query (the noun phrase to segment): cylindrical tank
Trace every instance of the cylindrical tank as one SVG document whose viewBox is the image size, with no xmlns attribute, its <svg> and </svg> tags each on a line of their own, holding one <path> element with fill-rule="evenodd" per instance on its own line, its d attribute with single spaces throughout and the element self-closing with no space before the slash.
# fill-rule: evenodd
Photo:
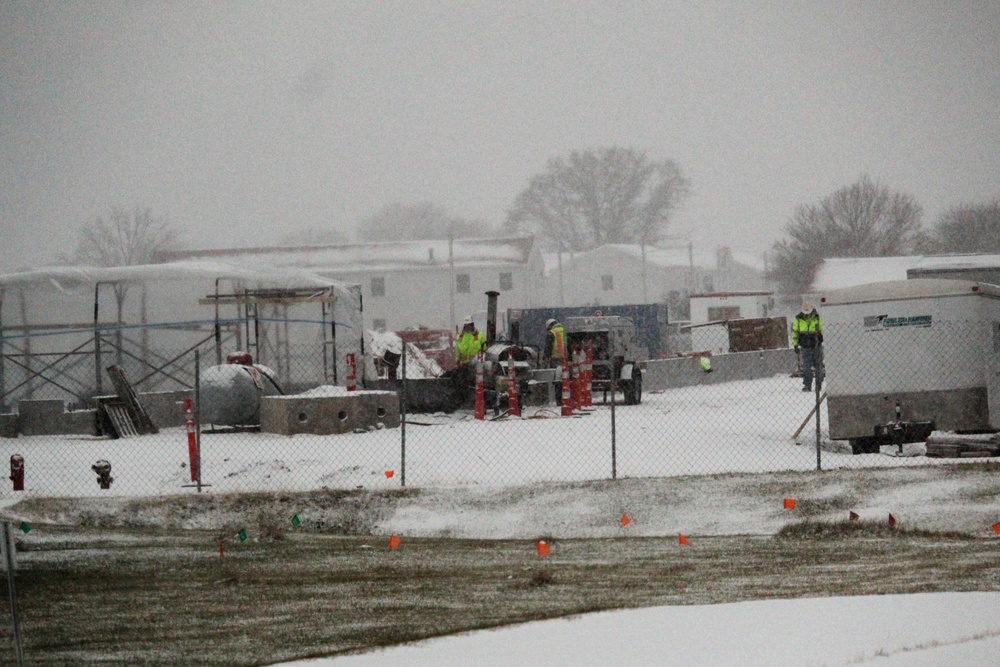
<svg viewBox="0 0 1000 667">
<path fill-rule="evenodd" d="M 486 382 L 487 386 L 493 386 L 497 377 L 506 377 L 508 373 L 508 367 L 512 363 L 519 378 L 523 378 L 531 371 L 537 368 L 538 362 L 538 351 L 533 347 L 518 345 L 513 345 L 509 343 L 496 343 L 485 350 L 484 355 Z"/>
<path fill-rule="evenodd" d="M 264 366 L 258 365 L 225 364 L 207 368 L 201 375 L 200 399 L 201 397 L 200 416 L 203 423 L 228 426 L 259 425 L 261 400 L 263 396 L 278 395 L 283 393 L 274 379 L 275 375 L 274 371 Z"/>
</svg>

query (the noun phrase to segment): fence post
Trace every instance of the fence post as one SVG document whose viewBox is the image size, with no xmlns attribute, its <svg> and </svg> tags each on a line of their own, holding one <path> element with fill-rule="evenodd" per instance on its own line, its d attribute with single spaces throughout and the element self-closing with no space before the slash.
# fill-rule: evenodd
<svg viewBox="0 0 1000 667">
<path fill-rule="evenodd" d="M 407 385 L 406 358 L 407 360 L 407 345 L 404 341 L 402 348 L 402 357 L 401 362 L 402 380 L 401 384 L 402 390 L 400 394 L 401 440 L 400 479 L 401 487 L 405 487 L 406 481 L 406 407 Z"/>
<path fill-rule="evenodd" d="M 11 523 L 4 521 L 2 525 L 2 533 L 0 537 L 3 541 L 3 567 L 7 573 L 9 595 L 12 618 L 12 632 L 16 663 L 17 667 L 24 667 L 24 656 L 21 642 L 20 623 L 15 583 L 15 576 L 16 562 L 14 550 L 15 544 L 13 537 Z"/>
<path fill-rule="evenodd" d="M 821 402 L 820 379 L 817 373 L 815 380 L 815 397 L 816 445 L 817 471 L 822 470 L 821 461 L 821 412 L 820 408 Z"/>
<path fill-rule="evenodd" d="M 202 492 L 201 442 L 200 393 L 200 351 L 196 349 L 195 352 L 195 424 L 196 456 L 198 471 L 196 483 L 198 492 Z"/>
<path fill-rule="evenodd" d="M 617 376 L 614 363 L 612 363 L 611 370 L 610 386 L 611 402 L 611 453 L 612 475 L 613 480 L 617 479 L 616 424 L 616 404 Z"/>
</svg>

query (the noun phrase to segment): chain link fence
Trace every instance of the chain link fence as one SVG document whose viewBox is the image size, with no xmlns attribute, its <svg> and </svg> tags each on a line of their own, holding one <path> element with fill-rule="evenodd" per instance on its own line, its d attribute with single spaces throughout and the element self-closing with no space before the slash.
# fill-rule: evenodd
<svg viewBox="0 0 1000 667">
<path fill-rule="evenodd" d="M 237 340 L 197 334 L 181 348 L 143 346 L 142 331 L 101 333 L 99 352 L 94 340 L 44 354 L 5 346 L 1 443 L 7 455 L 23 458 L 23 491 L 39 496 L 153 496 L 182 493 L 472 486 L 491 488 L 550 482 L 570 483 L 597 480 L 931 464 L 1000 453 L 991 429 L 998 387 L 996 322 L 938 322 L 893 328 L 871 325 L 827 327 L 825 347 L 826 381 L 804 392 L 797 356 L 791 348 L 715 356 L 707 368 L 691 357 L 645 362 L 640 403 L 627 405 L 622 390 L 593 393 L 591 405 L 563 407 L 561 379 L 551 384 L 522 378 L 518 415 L 514 415 L 502 381 L 485 379 L 483 419 L 477 419 L 474 374 L 435 379 L 408 374 L 406 367 L 425 369 L 404 345 L 398 380 L 376 379 L 377 366 L 358 349 L 351 367 L 348 354 L 326 355 L 320 342 L 291 342 L 269 349 L 261 345 L 261 368 L 287 394 L 269 398 L 263 390 L 245 400 L 236 386 L 224 391 L 236 401 L 277 401 L 288 414 L 281 429 L 263 429 L 259 405 L 245 423 L 214 424 L 202 417 L 189 424 L 184 412 L 185 398 L 192 399 L 193 419 L 204 412 L 204 375 Z M 117 437 L 101 429 L 94 400 L 114 390 L 97 369 L 120 365 L 158 429 L 155 433 Z M 110 462 L 112 481 L 103 489 L 93 465 L 100 460 Z M 295 397 L 309 398 L 309 408 L 296 407 Z M 8 485 L 1 496 L 16 494 Z M 259 386 L 249 373 L 245 382 Z"/>
</svg>

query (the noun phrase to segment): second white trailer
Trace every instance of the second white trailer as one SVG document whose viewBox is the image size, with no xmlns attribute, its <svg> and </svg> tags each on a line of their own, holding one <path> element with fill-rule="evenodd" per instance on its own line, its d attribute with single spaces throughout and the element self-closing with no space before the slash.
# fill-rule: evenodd
<svg viewBox="0 0 1000 667">
<path fill-rule="evenodd" d="M 824 319 L 829 425 L 831 439 L 849 440 L 855 453 L 878 451 L 879 445 L 925 440 L 929 429 L 962 432 L 996 431 L 1000 425 L 1000 369 L 997 361 L 1000 350 L 1000 287 L 968 281 L 936 279 L 919 279 L 872 283 L 829 292 L 821 297 L 820 308 Z"/>
</svg>

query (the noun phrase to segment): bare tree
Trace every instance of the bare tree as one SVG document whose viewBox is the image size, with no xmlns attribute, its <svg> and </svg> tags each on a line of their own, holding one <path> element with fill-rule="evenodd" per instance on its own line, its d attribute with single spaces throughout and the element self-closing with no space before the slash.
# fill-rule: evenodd
<svg viewBox="0 0 1000 667">
<path fill-rule="evenodd" d="M 398 241 L 430 239 L 485 237 L 494 235 L 496 231 L 483 221 L 471 220 L 452 216 L 443 208 L 428 202 L 415 204 L 394 203 L 386 206 L 374 214 L 363 219 L 358 227 L 357 236 L 361 241 Z"/>
<path fill-rule="evenodd" d="M 126 266 L 152 263 L 157 253 L 173 249 L 179 244 L 179 234 L 165 218 L 154 216 L 151 210 L 137 208 L 131 211 L 117 207 L 111 209 L 107 219 L 100 217 L 81 227 L 79 241 L 73 257 L 77 262 L 105 267 Z"/>
<path fill-rule="evenodd" d="M 1000 253 L 1000 200 L 995 200 L 987 204 L 971 204 L 953 207 L 940 216 L 929 234 L 923 247 L 925 252 L 986 253 Z"/>
<path fill-rule="evenodd" d="M 834 257 L 872 257 L 905 255 L 911 252 L 919 238 L 922 209 L 911 195 L 895 192 L 863 175 L 858 182 L 840 189 L 817 203 L 799 205 L 785 231 L 790 238 L 777 241 L 773 247 L 768 277 L 778 282 L 781 290 L 787 294 L 797 294 L 808 290 L 823 259 Z"/>
<path fill-rule="evenodd" d="M 545 172 L 532 178 L 527 188 L 519 194 L 507 216 L 506 227 L 509 232 L 529 232 L 539 236 L 547 246 L 569 251 L 579 251 L 610 243 L 635 243 L 652 244 L 664 238 L 672 214 L 689 194 L 690 183 L 682 174 L 678 166 L 670 160 L 652 161 L 643 152 L 617 147 L 572 152 L 568 159 L 556 158 L 548 161 Z"/>
<path fill-rule="evenodd" d="M 107 218 L 100 217 L 81 227 L 79 241 L 74 253 L 74 260 L 79 263 L 105 267 L 128 266 L 153 263 L 157 253 L 175 249 L 179 242 L 179 234 L 165 218 L 154 216 L 151 210 L 137 208 L 130 211 L 117 207 L 111 209 Z M 113 288 L 117 309 L 117 322 L 122 322 L 124 304 L 128 291 L 128 285 L 124 283 L 114 283 Z M 121 330 L 117 334 L 119 364 L 122 359 Z"/>
</svg>

